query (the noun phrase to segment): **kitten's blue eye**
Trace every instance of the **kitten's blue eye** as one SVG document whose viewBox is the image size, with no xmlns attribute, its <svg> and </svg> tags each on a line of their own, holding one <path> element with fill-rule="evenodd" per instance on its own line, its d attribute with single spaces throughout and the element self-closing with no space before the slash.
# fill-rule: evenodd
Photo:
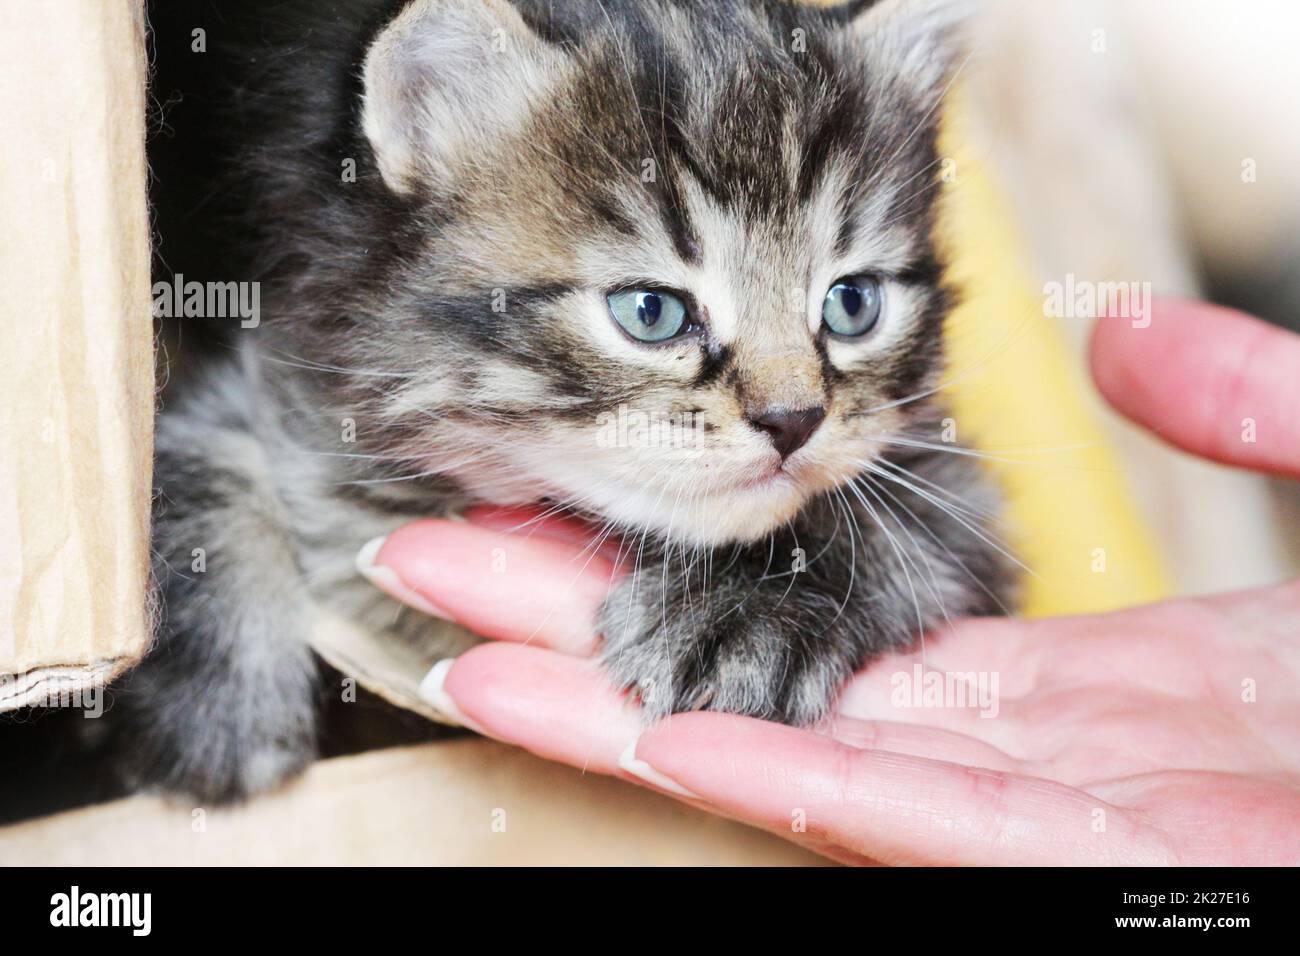
<svg viewBox="0 0 1300 956">
<path fill-rule="evenodd" d="M 822 314 L 825 325 L 836 334 L 854 337 L 864 335 L 877 324 L 882 310 L 882 290 L 879 280 L 871 276 L 862 275 L 843 278 L 836 282 L 828 292 L 824 300 Z"/>
<path fill-rule="evenodd" d="M 679 335 L 691 328 L 688 309 L 680 297 L 666 291 L 643 289 L 633 289 L 613 293 L 608 296 L 608 303 L 611 314 L 621 327 L 635 339 L 646 342 L 662 342 Z"/>
</svg>

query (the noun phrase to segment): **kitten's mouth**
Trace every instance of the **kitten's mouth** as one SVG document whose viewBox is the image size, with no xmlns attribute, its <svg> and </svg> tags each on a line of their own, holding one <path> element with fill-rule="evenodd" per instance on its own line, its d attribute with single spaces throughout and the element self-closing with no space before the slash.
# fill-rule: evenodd
<svg viewBox="0 0 1300 956">
<path fill-rule="evenodd" d="M 669 539 L 707 545 L 752 541 L 792 518 L 807 501 L 836 484 L 834 472 L 817 459 L 796 455 L 783 460 L 775 453 L 756 456 L 739 467 L 730 461 L 705 462 L 705 466 L 670 481 L 662 478 L 663 472 L 638 472 L 632 481 L 624 473 L 615 477 L 575 468 L 549 479 L 504 487 L 476 486 L 474 494 L 501 504 L 518 505 L 527 502 L 548 510 L 568 502 L 582 502 L 580 510 L 599 522 L 609 522 L 637 533 L 651 532 Z"/>
<path fill-rule="evenodd" d="M 785 462 L 777 462 L 758 475 L 741 480 L 735 487 L 740 490 L 763 490 L 797 483 L 797 479 L 786 466 Z"/>
</svg>

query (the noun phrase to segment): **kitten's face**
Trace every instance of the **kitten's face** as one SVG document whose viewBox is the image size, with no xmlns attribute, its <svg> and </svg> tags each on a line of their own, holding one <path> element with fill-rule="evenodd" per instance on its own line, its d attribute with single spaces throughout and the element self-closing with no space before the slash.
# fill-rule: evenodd
<svg viewBox="0 0 1300 956">
<path fill-rule="evenodd" d="M 426 362 L 429 375 L 412 377 L 390 393 L 384 412 L 398 448 L 448 472 L 478 496 L 501 503 L 553 499 L 634 528 L 700 544 L 754 539 L 789 519 L 812 497 L 844 484 L 917 411 L 906 399 L 932 386 L 938 370 L 944 301 L 928 231 L 936 177 L 933 118 L 941 70 L 915 52 L 932 31 L 891 8 L 836 18 L 721 2 L 710 12 L 642 2 L 638 12 L 575 27 L 542 18 L 525 22 L 504 2 L 420 0 L 384 34 L 368 58 L 366 127 L 388 187 L 439 221 L 391 278 L 386 320 L 402 330 L 403 364 Z"/>
</svg>

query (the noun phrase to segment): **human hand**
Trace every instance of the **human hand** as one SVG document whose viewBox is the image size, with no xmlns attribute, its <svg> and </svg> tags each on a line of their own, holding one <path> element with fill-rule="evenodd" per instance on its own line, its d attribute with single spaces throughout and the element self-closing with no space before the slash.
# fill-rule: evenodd
<svg viewBox="0 0 1300 956">
<path fill-rule="evenodd" d="M 1215 598 L 1172 601 L 1105 615 L 1037 621 L 974 619 L 927 637 L 925 651 L 878 659 L 852 681 L 831 721 L 809 731 L 710 711 L 678 714 L 649 728 L 589 658 L 598 644 L 592 622 L 610 583 L 623 573 L 617 547 L 597 540 L 581 522 L 526 512 L 478 509 L 465 522 L 421 521 L 390 535 L 375 559 L 401 582 L 395 594 L 497 640 L 437 666 L 424 684 L 431 701 L 453 720 L 551 759 L 641 782 L 703 808 L 763 827 L 840 861 L 926 864 L 1297 863 L 1300 848 L 1300 582 Z M 1093 337 L 1093 367 L 1100 389 L 1119 409 L 1175 444 L 1216 460 L 1287 475 L 1300 476 L 1300 340 L 1249 318 L 1201 304 L 1161 302 L 1148 329 L 1102 320 Z M 995 718 L 969 706 L 914 706 L 896 696 L 922 667 L 930 675 L 996 675 Z M 1255 419 L 1258 442 L 1240 441 L 1242 418 Z M 497 548 L 510 573 L 483 574 Z"/>
</svg>

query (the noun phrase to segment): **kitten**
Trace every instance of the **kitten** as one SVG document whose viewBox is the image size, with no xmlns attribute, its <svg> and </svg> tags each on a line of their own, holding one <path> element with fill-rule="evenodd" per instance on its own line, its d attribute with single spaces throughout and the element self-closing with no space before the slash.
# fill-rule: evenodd
<svg viewBox="0 0 1300 956">
<path fill-rule="evenodd" d="M 997 504 L 974 461 L 939 442 L 942 326 L 950 301 L 930 233 L 937 188 L 936 107 L 955 66 L 958 4 L 944 0 L 879 0 L 816 10 L 765 0 L 411 0 L 404 2 L 314 2 L 258 93 L 265 124 L 249 161 L 258 200 L 247 209 L 265 250 L 260 327 L 240 333 L 238 351 L 159 416 L 156 459 L 155 572 L 165 611 L 156 646 L 122 697 L 128 757 L 137 780 L 219 801 L 274 786 L 309 762 L 315 750 L 316 668 L 305 637 L 312 607 L 322 603 L 401 640 L 429 626 L 358 577 L 353 559 L 362 544 L 415 518 L 451 513 L 475 502 L 552 504 L 622 534 L 637 570 L 614 590 L 601 617 L 605 662 L 614 681 L 638 693 L 650 716 L 703 707 L 807 725 L 824 717 L 844 679 L 879 652 L 906 646 L 943 617 L 998 612 L 1011 576 L 981 521 Z M 190 573 L 194 548 L 203 548 L 205 571 Z"/>
</svg>

